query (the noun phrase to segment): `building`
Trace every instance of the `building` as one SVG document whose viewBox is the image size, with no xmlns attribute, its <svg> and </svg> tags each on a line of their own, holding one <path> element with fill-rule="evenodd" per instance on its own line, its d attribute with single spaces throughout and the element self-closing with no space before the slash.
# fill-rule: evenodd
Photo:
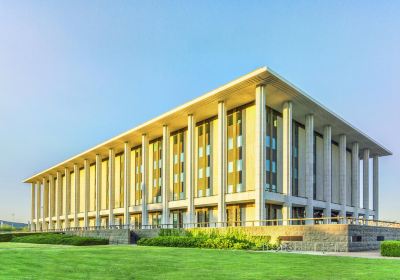
<svg viewBox="0 0 400 280">
<path fill-rule="evenodd" d="M 312 223 L 319 221 L 327 223 L 345 221 L 337 217 L 349 217 L 371 219 L 379 219 L 379 198 L 378 158 L 392 154 L 391 152 L 266 67 L 262 67 L 173 110 L 37 174 L 24 181 L 32 185 L 32 229 L 41 230 L 63 229 L 77 227 L 128 225 L 135 227 L 153 225 L 171 225 L 175 227 L 245 225 Z M 363 175 L 360 179 L 360 167 Z M 373 179 L 370 183 L 370 171 Z"/>
</svg>

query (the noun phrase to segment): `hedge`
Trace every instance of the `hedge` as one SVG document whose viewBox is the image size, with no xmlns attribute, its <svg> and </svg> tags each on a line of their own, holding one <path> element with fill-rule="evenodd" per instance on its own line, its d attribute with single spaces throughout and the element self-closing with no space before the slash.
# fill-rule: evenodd
<svg viewBox="0 0 400 280">
<path fill-rule="evenodd" d="M 137 243 L 138 245 L 149 246 L 153 246 L 174 247 L 185 247 L 189 248 L 200 247 L 200 246 L 204 239 L 185 236 L 158 236 L 160 237 L 150 238 L 141 238 Z"/>
<path fill-rule="evenodd" d="M 27 233 L 8 233 L 0 234 L 0 242 L 11 242 L 14 236 L 15 237 L 19 237 L 21 236 L 34 235 L 39 233 L 31 233 L 25 232 Z"/>
<path fill-rule="evenodd" d="M 41 234 L 34 234 L 22 236 L 13 236 L 10 242 L 24 243 L 47 244 L 69 245 L 80 246 L 101 245 L 105 245 L 109 244 L 109 240 L 105 239 L 89 237 L 84 237 L 55 233 L 43 233 Z"/>
<path fill-rule="evenodd" d="M 400 241 L 384 241 L 382 242 L 381 243 L 381 255 L 384 256 L 396 257 L 400 257 Z"/>
<path fill-rule="evenodd" d="M 203 232 L 205 231 L 194 231 L 196 232 L 180 230 L 162 230 L 157 238 L 142 238 L 136 243 L 140 246 L 152 246 L 175 247 L 186 247 L 191 248 L 195 247 L 202 248 L 227 249 L 251 249 L 255 250 L 266 249 L 274 249 L 277 245 L 270 244 L 270 237 L 262 236 L 249 236 L 238 230 L 232 230 L 224 233 L 220 233 L 217 231 Z"/>
</svg>

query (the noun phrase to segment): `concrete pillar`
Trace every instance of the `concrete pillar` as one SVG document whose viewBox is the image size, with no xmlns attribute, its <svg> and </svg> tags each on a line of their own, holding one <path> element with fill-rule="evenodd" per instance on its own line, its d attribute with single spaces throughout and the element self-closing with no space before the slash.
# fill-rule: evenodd
<svg viewBox="0 0 400 280">
<path fill-rule="evenodd" d="M 62 210 L 61 206 L 62 200 L 61 190 L 62 188 L 62 175 L 60 171 L 57 171 L 57 177 L 56 196 L 56 229 L 60 229 L 61 227 L 60 214 L 61 216 Z"/>
<path fill-rule="evenodd" d="M 89 202 L 90 196 L 90 164 L 89 160 L 85 159 L 84 162 L 84 208 L 84 227 L 88 227 L 89 225 L 89 220 L 88 216 L 90 201 Z"/>
<path fill-rule="evenodd" d="M 36 223 L 34 221 L 36 218 L 36 209 L 35 205 L 36 199 L 36 194 L 35 183 L 31 183 L 31 231 L 34 231 L 36 229 L 35 226 Z"/>
<path fill-rule="evenodd" d="M 41 210 L 41 185 L 40 181 L 37 181 L 36 184 L 36 204 L 36 230 L 41 230 L 40 224 Z"/>
<path fill-rule="evenodd" d="M 124 223 L 126 227 L 129 227 L 130 222 L 130 218 L 129 207 L 130 202 L 131 180 L 131 145 L 127 142 L 125 142 L 124 145 Z"/>
<path fill-rule="evenodd" d="M 285 202 L 282 208 L 282 217 L 284 220 L 283 225 L 289 225 L 290 223 L 289 219 L 291 219 L 292 215 L 292 205 L 291 201 L 292 185 L 292 102 L 286 102 L 283 104 L 282 121 L 283 129 L 282 140 L 283 158 L 282 156 L 283 166 L 282 172 L 283 180 L 282 178 L 283 193 L 285 196 Z"/>
<path fill-rule="evenodd" d="M 42 222 L 42 226 L 44 230 L 46 230 L 48 229 L 46 219 L 49 215 L 49 196 L 47 180 L 48 179 L 44 178 L 42 179 L 43 187 L 43 205 Z"/>
<path fill-rule="evenodd" d="M 170 164 L 169 159 L 170 151 L 169 153 L 170 148 L 169 143 L 170 137 L 170 133 L 169 129 L 167 125 L 164 125 L 163 128 L 162 152 L 162 210 L 162 223 L 165 224 L 169 224 L 169 209 L 168 205 L 169 197 L 169 184 Z"/>
<path fill-rule="evenodd" d="M 148 168 L 148 137 L 145 133 L 142 136 L 142 164 L 143 168 L 142 177 L 142 225 L 148 225 L 148 216 L 147 201 L 148 197 L 147 192 Z"/>
<path fill-rule="evenodd" d="M 115 153 L 114 149 L 109 149 L 109 167 L 108 165 L 109 171 L 108 170 L 109 178 L 109 182 L 108 180 L 109 188 L 109 225 L 112 226 L 114 225 L 114 213 L 113 211 L 115 207 L 115 193 L 114 195 L 115 187 Z"/>
<path fill-rule="evenodd" d="M 314 218 L 314 209 L 313 205 L 314 197 L 314 115 L 310 114 L 306 116 L 305 129 L 306 144 L 305 151 L 305 169 L 306 195 L 307 199 L 306 214 L 306 218 L 310 219 Z M 307 220 L 305 224 L 314 224 L 314 220 Z"/>
<path fill-rule="evenodd" d="M 191 228 L 195 220 L 194 193 L 195 192 L 194 187 L 194 176 L 195 172 L 194 167 L 195 166 L 194 162 L 194 158 L 195 126 L 195 121 L 194 117 L 191 113 L 188 117 L 188 131 L 187 135 L 188 135 L 186 143 L 186 154 L 187 162 L 186 166 L 187 170 L 186 175 L 187 184 L 186 185 L 187 189 L 188 207 L 187 218 L 188 216 L 187 222 Z"/>
<path fill-rule="evenodd" d="M 96 212 L 95 217 L 96 222 L 95 223 L 97 227 L 101 227 L 101 218 L 100 214 L 101 206 L 101 187 L 102 181 L 101 183 L 102 177 L 102 158 L 100 154 L 96 154 L 95 170 L 95 193 L 96 191 L 95 200 L 95 208 Z"/>
<path fill-rule="evenodd" d="M 80 173 L 79 166 L 76 164 L 74 164 L 74 172 L 75 176 L 74 185 L 74 198 L 73 198 L 75 202 L 74 205 L 75 207 L 73 211 L 74 211 L 74 225 L 75 227 L 79 227 L 79 221 L 78 217 L 80 200 Z"/>
<path fill-rule="evenodd" d="M 65 168 L 65 183 L 66 181 L 64 200 L 65 209 L 64 218 L 65 224 L 65 228 L 69 228 L 70 226 L 69 219 L 69 215 L 71 212 L 70 205 L 71 207 L 71 183 L 70 170 L 67 168 Z"/>
<path fill-rule="evenodd" d="M 339 188 L 340 194 L 339 199 L 341 207 L 339 215 L 340 216 L 345 218 L 346 216 L 346 206 L 347 196 L 346 198 L 347 190 L 347 175 L 346 173 L 347 169 L 346 162 L 347 164 L 346 156 L 347 152 L 346 151 L 347 143 L 346 139 L 346 135 L 342 134 L 339 139 Z M 341 222 L 345 222 L 344 218 Z"/>
<path fill-rule="evenodd" d="M 226 160 L 226 140 L 227 136 L 226 119 L 226 107 L 224 102 L 220 101 L 218 104 L 218 125 L 217 156 L 217 160 L 218 164 L 217 168 L 218 180 L 217 186 L 218 190 L 218 226 L 224 226 L 226 222 L 226 206 L 225 202 L 226 178 L 226 165 L 227 167 Z"/>
<path fill-rule="evenodd" d="M 53 217 L 55 213 L 55 192 L 54 179 L 52 175 L 50 175 L 48 176 L 49 184 L 49 224 L 48 228 L 50 229 L 54 229 L 53 222 Z"/>
<path fill-rule="evenodd" d="M 378 156 L 374 156 L 373 159 L 373 209 L 375 213 L 374 219 L 377 220 L 379 220 L 379 160 Z"/>
<path fill-rule="evenodd" d="M 360 189 L 359 176 L 360 178 L 359 169 L 359 163 L 360 165 L 359 156 L 359 144 L 355 141 L 352 145 L 352 168 L 351 166 L 352 174 L 351 180 L 352 200 L 352 205 L 354 209 L 353 216 L 353 218 L 357 219 L 358 217 L 359 210 L 360 206 Z"/>
<path fill-rule="evenodd" d="M 324 211 L 324 216 L 328 218 L 331 217 L 331 191 L 332 169 L 332 164 L 331 160 L 332 154 L 332 143 L 331 126 L 324 126 L 323 145 L 323 176 L 324 194 L 324 198 L 326 205 Z M 330 218 L 324 221 L 330 224 Z"/>
<path fill-rule="evenodd" d="M 255 180 L 255 217 L 256 225 L 263 225 L 265 220 L 267 216 L 266 212 L 265 197 L 265 192 L 264 188 L 266 180 L 266 171 L 265 167 L 266 155 L 265 143 L 266 131 L 266 85 L 260 85 L 256 87 L 255 97 L 256 115 L 255 124 L 256 122 L 255 133 L 255 152 L 256 156 L 255 161 L 255 171 L 256 175 Z"/>
<path fill-rule="evenodd" d="M 365 210 L 365 219 L 369 219 L 369 171 L 369 157 L 370 153 L 369 149 L 364 149 L 363 154 L 363 207 Z"/>
</svg>

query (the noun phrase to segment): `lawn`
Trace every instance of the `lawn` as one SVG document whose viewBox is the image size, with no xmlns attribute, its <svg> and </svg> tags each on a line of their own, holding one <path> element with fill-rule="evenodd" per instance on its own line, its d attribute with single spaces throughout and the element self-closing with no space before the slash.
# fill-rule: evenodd
<svg viewBox="0 0 400 280">
<path fill-rule="evenodd" d="M 319 279 L 400 279 L 400 261 L 396 260 L 366 259 L 359 258 L 319 256 L 281 253 L 271 253 L 204 249 L 166 248 L 154 247 L 108 246 L 75 247 L 71 246 L 10 243 L 0 243 L 0 279 L 175 279 Z"/>
</svg>

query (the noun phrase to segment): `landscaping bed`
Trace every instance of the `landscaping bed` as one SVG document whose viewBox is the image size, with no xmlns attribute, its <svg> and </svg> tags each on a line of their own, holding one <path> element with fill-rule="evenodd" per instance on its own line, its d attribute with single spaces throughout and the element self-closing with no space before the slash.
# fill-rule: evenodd
<svg viewBox="0 0 400 280">
<path fill-rule="evenodd" d="M 211 229 L 207 231 L 199 230 L 174 230 L 164 229 L 160 231 L 159 236 L 154 238 L 142 238 L 136 243 L 140 246 L 153 246 L 172 247 L 203 248 L 226 249 L 250 249 L 254 250 L 275 249 L 279 244 L 271 244 L 269 236 L 251 236 L 243 232 L 239 229 L 232 229 L 222 233 L 216 230 Z"/>
<path fill-rule="evenodd" d="M 382 256 L 395 257 L 400 257 L 400 241 L 384 241 L 382 242 L 381 243 L 381 254 Z"/>
<path fill-rule="evenodd" d="M 16 234 L 0 234 L 0 242 L 30 243 L 39 244 L 48 244 L 65 245 L 82 246 L 101 245 L 105 245 L 109 244 L 109 240 L 105 239 L 89 237 L 83 237 L 71 235 L 56 233 L 20 233 Z"/>
</svg>

